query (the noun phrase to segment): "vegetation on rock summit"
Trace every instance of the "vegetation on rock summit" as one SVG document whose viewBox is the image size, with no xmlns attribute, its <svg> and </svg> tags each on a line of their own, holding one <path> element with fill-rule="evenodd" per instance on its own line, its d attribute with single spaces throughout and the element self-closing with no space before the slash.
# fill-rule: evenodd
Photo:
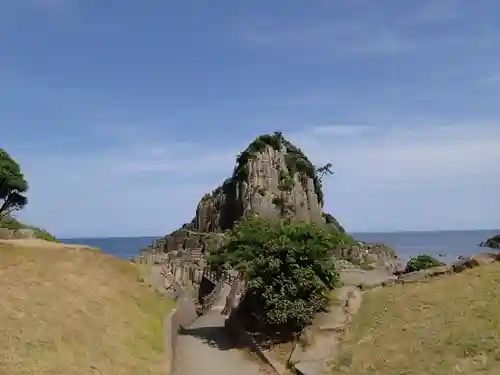
<svg viewBox="0 0 500 375">
<path fill-rule="evenodd" d="M 214 197 L 223 192 L 227 192 L 230 188 L 234 187 L 236 183 L 244 181 L 248 178 L 248 165 L 250 161 L 254 159 L 269 146 L 278 151 L 281 150 L 285 151 L 285 162 L 289 173 L 286 176 L 282 174 L 280 176 L 281 190 L 291 190 L 293 187 L 293 176 L 298 173 L 302 182 L 305 183 L 307 178 L 312 178 L 314 185 L 314 189 L 317 196 L 319 205 L 323 207 L 324 197 L 322 189 L 322 178 L 326 175 L 330 175 L 334 172 L 331 170 L 332 164 L 328 163 L 321 167 L 315 167 L 307 157 L 300 149 L 284 138 L 281 132 L 275 132 L 272 134 L 264 134 L 259 136 L 242 152 L 236 157 L 236 165 L 234 169 L 232 177 L 225 180 L 223 184 L 215 189 L 210 193 L 205 194 L 202 198 L 202 202 Z"/>
<path fill-rule="evenodd" d="M 324 198 L 322 189 L 321 178 L 324 173 L 331 173 L 331 163 L 320 169 L 319 174 L 317 169 L 300 149 L 284 138 L 282 132 L 275 132 L 272 134 L 265 134 L 258 137 L 242 152 L 238 156 L 236 162 L 236 166 L 233 173 L 232 182 L 242 181 L 248 179 L 248 165 L 249 161 L 256 158 L 258 154 L 262 152 L 265 148 L 269 146 L 276 150 L 286 150 L 285 161 L 290 176 L 294 176 L 297 172 L 303 181 L 307 178 L 311 178 L 314 183 L 315 192 L 317 196 L 320 206 L 323 206 Z"/>
</svg>

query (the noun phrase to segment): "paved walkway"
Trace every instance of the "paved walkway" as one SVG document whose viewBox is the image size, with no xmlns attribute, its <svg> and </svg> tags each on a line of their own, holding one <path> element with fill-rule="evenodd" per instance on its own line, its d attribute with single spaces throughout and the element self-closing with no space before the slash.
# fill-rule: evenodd
<svg viewBox="0 0 500 375">
<path fill-rule="evenodd" d="M 245 357 L 242 351 L 236 347 L 226 332 L 224 325 L 226 316 L 221 314 L 225 304 L 226 297 L 230 290 L 230 286 L 226 284 L 220 294 L 213 307 L 204 315 L 199 318 L 189 327 L 179 334 L 176 350 L 177 373 L 174 375 L 257 375 L 261 374 L 259 364 Z"/>
</svg>

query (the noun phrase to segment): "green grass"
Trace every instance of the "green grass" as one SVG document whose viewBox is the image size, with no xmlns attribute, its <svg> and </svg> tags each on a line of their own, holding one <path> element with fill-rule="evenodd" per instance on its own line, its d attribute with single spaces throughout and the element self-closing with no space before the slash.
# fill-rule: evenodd
<svg viewBox="0 0 500 375">
<path fill-rule="evenodd" d="M 491 264 L 448 277 L 421 283 L 395 286 L 371 290 L 364 293 L 363 305 L 343 338 L 341 355 L 335 360 L 331 362 L 330 374 L 373 375 L 387 375 L 500 374 L 500 285 L 500 264 Z"/>
</svg>

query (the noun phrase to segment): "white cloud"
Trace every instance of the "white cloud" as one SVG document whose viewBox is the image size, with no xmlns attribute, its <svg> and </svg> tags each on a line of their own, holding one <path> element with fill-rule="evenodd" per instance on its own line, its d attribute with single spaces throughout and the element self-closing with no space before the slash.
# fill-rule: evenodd
<svg viewBox="0 0 500 375">
<path fill-rule="evenodd" d="M 500 159 L 500 126 L 496 124 L 473 124 L 465 125 L 376 128 L 375 132 L 361 134 L 357 137 L 345 138 L 336 136 L 335 125 L 329 137 L 325 132 L 296 140 L 313 159 L 323 163 L 330 161 L 337 172 L 325 185 L 326 209 L 331 210 L 351 230 L 440 229 L 453 228 L 457 229 L 500 226 L 500 212 L 494 207 L 500 207 L 500 177 L 497 172 Z"/>
<path fill-rule="evenodd" d="M 359 127 L 333 126 L 322 129 L 319 133 L 314 131 L 310 137 L 302 141 L 313 156 L 322 160 L 332 160 L 349 175 L 359 180 L 375 179 L 390 182 L 401 178 L 421 181 L 440 180 L 442 174 L 448 180 L 453 177 L 461 180 L 464 175 L 472 176 L 493 170 L 494 166 L 500 161 L 500 127 L 494 124 L 479 124 L 473 125 L 402 127 Z M 341 134 L 358 135 L 346 141 L 343 137 L 337 136 Z"/>
<path fill-rule="evenodd" d="M 287 135 L 318 164 L 331 161 L 337 173 L 325 182 L 326 209 L 335 215 L 351 231 L 375 230 L 492 227 L 500 225 L 500 215 L 494 207 L 500 207 L 498 164 L 500 160 L 500 127 L 496 124 L 405 127 L 361 126 L 333 125 L 308 128 L 301 132 Z M 231 174 L 237 151 L 216 144 L 210 150 L 200 145 L 170 144 L 160 146 L 152 144 L 131 147 L 129 142 L 124 141 L 119 148 L 107 153 L 61 154 L 54 150 L 50 153 L 34 154 L 11 151 L 18 158 L 31 184 L 30 203 L 23 215 L 29 221 L 43 225 L 61 235 L 143 235 L 165 233 L 193 217 L 199 198 L 206 192 L 212 190 Z"/>
<path fill-rule="evenodd" d="M 500 73 L 495 73 L 481 80 L 480 83 L 486 85 L 491 85 L 500 83 Z"/>
<path fill-rule="evenodd" d="M 133 133 L 119 132 L 119 137 L 109 133 L 114 140 L 113 146 L 103 150 L 95 145 L 82 151 L 54 147 L 41 149 L 11 146 L 8 151 L 19 161 L 30 184 L 29 204 L 21 216 L 27 221 L 47 227 L 60 236 L 77 236 L 82 235 L 105 236 L 162 234 L 191 219 L 199 199 L 204 193 L 213 189 L 231 173 L 236 154 L 229 149 L 218 152 L 217 148 L 208 150 L 202 145 L 175 142 L 170 143 L 156 142 L 154 137 L 148 142 L 135 138 Z"/>
</svg>

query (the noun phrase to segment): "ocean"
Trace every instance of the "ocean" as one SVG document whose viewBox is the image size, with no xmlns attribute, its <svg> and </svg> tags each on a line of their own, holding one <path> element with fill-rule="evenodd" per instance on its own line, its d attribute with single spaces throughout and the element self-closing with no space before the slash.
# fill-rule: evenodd
<svg viewBox="0 0 500 375">
<path fill-rule="evenodd" d="M 475 253 L 489 250 L 476 246 L 482 241 L 500 232 L 500 230 L 471 230 L 465 231 L 394 232 L 390 233 L 352 233 L 355 239 L 370 242 L 384 243 L 395 249 L 403 262 L 414 256 L 425 253 L 433 256 L 447 263 L 452 262 L 460 256 L 469 256 Z M 140 249 L 151 244 L 154 237 L 133 237 L 129 238 L 80 238 L 62 239 L 62 242 L 81 244 L 99 248 L 104 252 L 125 259 L 129 259 L 134 256 L 138 255 Z"/>
<path fill-rule="evenodd" d="M 138 255 L 140 250 L 145 247 L 152 244 L 153 239 L 161 237 L 136 237 L 104 238 L 72 238 L 60 239 L 60 241 L 64 243 L 85 245 L 97 248 L 108 254 L 116 256 L 127 260 Z"/>
<path fill-rule="evenodd" d="M 446 263 L 450 263 L 456 260 L 460 256 L 470 256 L 479 252 L 493 251 L 494 249 L 482 248 L 477 245 L 481 242 L 500 232 L 500 230 L 468 230 L 466 231 L 431 231 L 413 232 L 409 231 L 405 232 L 379 233 L 354 233 L 353 236 L 357 239 L 368 242 L 384 243 L 394 248 L 403 262 L 406 262 L 409 258 L 423 254 L 429 254 Z"/>
</svg>

